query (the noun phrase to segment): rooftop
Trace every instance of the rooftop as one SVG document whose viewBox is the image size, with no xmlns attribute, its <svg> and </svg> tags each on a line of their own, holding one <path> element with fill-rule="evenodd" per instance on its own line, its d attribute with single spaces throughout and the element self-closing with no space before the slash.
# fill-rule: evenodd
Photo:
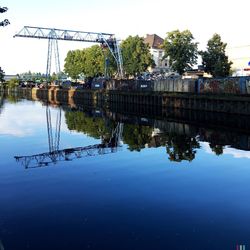
<svg viewBox="0 0 250 250">
<path fill-rule="evenodd" d="M 157 35 L 155 34 L 149 35 L 151 34 L 147 34 L 146 37 L 145 39 L 144 37 L 144 42 L 149 44 L 150 47 L 156 49 L 160 49 L 164 42 L 164 39 L 163 39 Z"/>
</svg>

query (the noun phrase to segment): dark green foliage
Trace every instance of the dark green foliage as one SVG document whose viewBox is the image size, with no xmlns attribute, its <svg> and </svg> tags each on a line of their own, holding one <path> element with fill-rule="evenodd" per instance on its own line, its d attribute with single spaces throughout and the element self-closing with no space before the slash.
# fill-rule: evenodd
<svg viewBox="0 0 250 250">
<path fill-rule="evenodd" d="M 114 74 L 116 66 L 113 58 L 111 54 L 107 49 L 103 49 L 98 45 L 94 45 L 90 47 L 82 50 L 69 51 L 65 59 L 65 63 L 64 67 L 65 73 L 66 73 L 73 79 L 77 80 L 82 74 L 86 77 L 92 77 L 103 76 L 105 72 L 105 59 L 108 58 L 109 64 L 108 72 L 110 76 L 111 75 Z"/>
<path fill-rule="evenodd" d="M 82 132 L 88 135 L 97 139 L 98 139 L 102 137 L 110 137 L 111 133 L 110 129 L 106 126 L 105 121 L 104 119 L 97 117 L 90 117 L 88 116 L 84 113 L 79 111 L 73 112 L 67 112 L 66 110 L 65 115 L 66 123 L 68 127 L 69 130 L 73 130 L 78 132 Z"/>
<path fill-rule="evenodd" d="M 216 34 L 214 34 L 212 38 L 208 41 L 207 46 L 207 50 L 205 51 L 201 51 L 200 53 L 202 57 L 202 63 L 206 72 L 211 74 L 215 77 L 225 77 L 230 75 L 230 67 L 231 69 L 232 62 L 229 61 L 227 55 L 226 57 L 225 51 L 227 44 L 222 42 L 221 39 L 220 35 Z"/>
<path fill-rule="evenodd" d="M 104 54 L 101 47 L 99 45 L 95 45 L 85 49 L 85 62 L 83 65 L 83 73 L 88 77 L 104 76 L 104 63 L 105 57 L 104 59 Z"/>
<path fill-rule="evenodd" d="M 125 40 L 123 41 L 121 45 L 123 61 L 125 74 L 128 76 L 136 76 L 136 75 L 146 71 L 149 67 L 154 65 L 154 62 L 150 53 L 149 49 L 149 45 L 144 43 L 144 39 L 141 37 L 137 36 L 133 37 L 134 36 L 130 36 Z"/>
<path fill-rule="evenodd" d="M 165 54 L 164 58 L 168 58 L 169 60 L 170 65 L 172 69 L 180 74 L 182 74 L 187 70 L 191 69 L 193 65 L 197 63 L 198 53 L 198 43 L 194 42 L 194 38 L 192 34 L 189 30 L 185 30 L 181 32 L 179 30 L 175 30 L 167 33 L 167 36 L 164 42 L 164 46 Z"/>
<path fill-rule="evenodd" d="M 144 148 L 145 148 L 145 145 L 149 143 L 151 141 L 152 129 L 153 131 L 152 127 L 147 126 L 135 125 L 126 124 L 124 125 L 123 138 L 124 142 L 129 145 L 128 149 L 132 151 L 139 151 Z"/>
<path fill-rule="evenodd" d="M 10 80 L 6 82 L 6 84 L 10 90 L 11 89 L 16 88 L 19 84 L 19 80 L 17 78 L 14 78 L 10 79 Z"/>
<path fill-rule="evenodd" d="M 80 51 L 69 51 L 65 60 L 65 71 L 68 75 L 74 79 L 78 79 L 80 74 L 90 77 L 103 76 L 105 72 L 105 60 L 108 59 L 108 73 L 109 77 L 117 73 L 117 66 L 114 59 L 109 50 L 103 49 L 97 45 L 92 46 L 92 47 L 84 49 Z M 124 65 L 125 74 L 129 76 L 134 76 L 147 70 L 148 67 L 153 65 L 153 60 L 151 55 L 149 51 L 149 46 L 145 44 L 143 39 L 138 36 L 134 37 L 129 36 L 121 45 Z"/>
<path fill-rule="evenodd" d="M 169 138 L 167 139 L 166 146 L 166 150 L 170 160 L 172 161 L 181 162 L 182 160 L 186 160 L 191 161 L 195 158 L 196 150 L 194 150 L 200 147 L 199 143 L 196 139 L 196 138 L 185 136 L 187 135 L 169 134 Z"/>
<path fill-rule="evenodd" d="M 35 83 L 42 83 L 47 81 L 47 80 L 51 82 L 52 81 L 60 80 L 65 79 L 66 79 L 66 75 L 62 72 L 57 73 L 53 72 L 51 76 L 47 79 L 45 74 L 43 74 L 39 72 L 33 72 L 29 71 L 27 72 L 21 73 L 17 75 L 17 80 L 18 78 L 20 82 L 24 82 L 28 81 L 29 82 L 31 81 Z"/>
<path fill-rule="evenodd" d="M 86 59 L 85 58 L 85 50 L 75 50 L 73 51 L 69 51 L 65 59 L 64 70 L 71 78 L 75 80 L 79 79 L 80 75 L 84 73 L 84 67 Z"/>
<path fill-rule="evenodd" d="M 5 73 L 1 68 L 0 66 L 0 83 L 4 82 L 4 79 Z"/>
<path fill-rule="evenodd" d="M 215 145 L 212 143 L 209 144 L 209 145 L 212 151 L 218 156 L 223 154 L 224 147 L 222 146 L 224 145 Z"/>
</svg>

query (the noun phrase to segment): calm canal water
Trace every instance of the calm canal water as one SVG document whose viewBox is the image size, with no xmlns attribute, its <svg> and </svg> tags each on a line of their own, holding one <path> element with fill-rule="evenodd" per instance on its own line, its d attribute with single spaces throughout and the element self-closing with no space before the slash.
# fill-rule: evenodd
<svg viewBox="0 0 250 250">
<path fill-rule="evenodd" d="M 41 249 L 77 250 L 82 249 L 115 249 L 190 250 L 237 249 L 237 245 L 245 245 L 246 249 L 250 249 L 250 132 L 244 129 L 200 125 L 165 119 L 134 116 L 91 108 L 49 107 L 39 102 L 24 100 L 15 101 L 10 98 L 1 101 L 0 112 L 0 245 L 0 250 Z"/>
</svg>

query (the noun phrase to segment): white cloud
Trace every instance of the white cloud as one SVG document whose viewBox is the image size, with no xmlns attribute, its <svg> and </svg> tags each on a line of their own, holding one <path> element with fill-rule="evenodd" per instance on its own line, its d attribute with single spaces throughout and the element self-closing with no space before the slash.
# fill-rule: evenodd
<svg viewBox="0 0 250 250">
<path fill-rule="evenodd" d="M 223 155 L 231 155 L 235 158 L 249 158 L 250 160 L 250 151 L 246 151 L 233 148 L 229 147 L 225 146 L 227 147 L 224 147 L 223 151 Z M 214 153 L 211 149 L 208 142 L 200 142 L 200 144 L 202 148 L 206 153 L 210 154 L 214 154 Z"/>
<path fill-rule="evenodd" d="M 208 142 L 199 142 L 201 147 L 206 153 L 210 154 L 214 154 L 210 147 Z"/>
<path fill-rule="evenodd" d="M 234 155 L 232 156 L 235 158 L 246 158 L 250 159 L 250 151 L 245 151 L 232 148 L 228 148 L 230 147 L 226 148 L 225 148 L 223 152 L 224 152 L 224 154 Z"/>
<path fill-rule="evenodd" d="M 33 107 L 37 105 L 27 106 L 25 106 L 25 110 L 23 105 L 8 104 L 8 108 L 6 109 L 4 108 L 2 113 L 0 117 L 0 134 L 3 135 L 8 135 L 20 137 L 31 135 L 35 132 L 34 130 L 35 126 L 38 126 L 44 123 L 44 118 L 41 114 L 37 112 L 37 108 Z"/>
<path fill-rule="evenodd" d="M 40 130 L 47 130 L 46 115 L 45 107 L 41 107 L 41 103 L 37 102 L 24 102 L 26 103 L 10 104 L 6 104 L 8 107 L 4 108 L 0 116 L 0 135 L 9 135 L 19 137 L 30 136 L 36 134 Z M 56 123 L 55 120 L 59 110 L 58 109 L 50 108 L 51 112 L 52 122 L 53 129 Z M 62 124 L 61 131 L 68 131 L 67 126 L 64 121 Z M 64 118 L 63 110 L 62 113 L 62 122 Z"/>
</svg>

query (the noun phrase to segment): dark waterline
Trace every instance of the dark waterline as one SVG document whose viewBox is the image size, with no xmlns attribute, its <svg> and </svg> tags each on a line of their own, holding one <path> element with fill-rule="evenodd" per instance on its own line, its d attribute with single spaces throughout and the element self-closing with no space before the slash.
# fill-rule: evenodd
<svg viewBox="0 0 250 250">
<path fill-rule="evenodd" d="M 125 112 L 80 106 L 73 109 L 66 105 L 59 107 L 47 107 L 38 102 L 21 100 L 17 102 L 9 98 L 2 101 L 0 106 L 0 146 L 1 150 L 0 173 L 0 201 L 0 249 L 96 249 L 167 249 L 171 250 L 236 249 L 237 245 L 245 245 L 247 250 L 250 245 L 250 198 L 249 194 L 250 182 L 250 132 L 247 127 L 248 118 L 243 118 L 232 127 L 232 118 L 225 118 L 223 124 L 216 118 L 209 124 L 201 121 L 192 122 L 186 115 L 173 112 L 166 117 L 144 114 L 138 115 Z M 60 140 L 59 149 L 55 142 L 49 151 L 46 114 L 51 116 L 52 136 L 54 142 L 56 118 L 60 115 L 61 110 Z M 17 162 L 13 156 L 20 156 Z"/>
</svg>

